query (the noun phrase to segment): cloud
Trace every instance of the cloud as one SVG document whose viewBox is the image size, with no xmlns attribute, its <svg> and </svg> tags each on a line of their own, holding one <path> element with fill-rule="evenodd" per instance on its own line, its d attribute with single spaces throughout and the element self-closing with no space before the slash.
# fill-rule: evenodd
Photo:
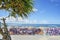
<svg viewBox="0 0 60 40">
<path fill-rule="evenodd" d="M 26 19 L 21 22 L 24 24 L 36 24 L 37 22 L 37 20 L 32 20 Z"/>
<path fill-rule="evenodd" d="M 35 20 L 23 19 L 20 17 L 17 18 L 11 17 L 7 18 L 6 19 L 6 23 L 15 23 L 26 24 L 36 24 L 37 22 L 37 20 Z"/>
<path fill-rule="evenodd" d="M 13 17 L 8 17 L 7 19 L 6 17 L 6 22 L 13 21 L 15 21 L 17 19 Z"/>
<path fill-rule="evenodd" d="M 33 20 L 27 19 L 23 19 L 20 17 L 17 18 L 11 17 L 7 18 L 6 19 L 6 23 L 14 23 L 25 24 L 48 24 L 50 22 L 47 20 L 39 20 L 35 19 Z M 1 19 L 0 21 L 3 22 Z"/>
<path fill-rule="evenodd" d="M 46 20 L 42 20 L 38 23 L 43 24 L 48 24 L 50 23 Z"/>
<path fill-rule="evenodd" d="M 33 8 L 34 13 L 35 12 L 39 10 L 37 8 Z"/>
</svg>

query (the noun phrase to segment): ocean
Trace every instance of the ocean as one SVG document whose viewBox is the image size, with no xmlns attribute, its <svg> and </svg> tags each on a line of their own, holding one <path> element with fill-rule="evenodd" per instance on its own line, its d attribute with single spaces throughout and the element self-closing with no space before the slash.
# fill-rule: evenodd
<svg viewBox="0 0 60 40">
<path fill-rule="evenodd" d="M 19 27 L 23 26 L 27 26 L 30 27 L 28 26 L 37 27 L 60 27 L 60 24 L 20 24 L 16 23 L 18 24 L 14 23 L 7 23 L 7 26 L 19 26 Z"/>
</svg>

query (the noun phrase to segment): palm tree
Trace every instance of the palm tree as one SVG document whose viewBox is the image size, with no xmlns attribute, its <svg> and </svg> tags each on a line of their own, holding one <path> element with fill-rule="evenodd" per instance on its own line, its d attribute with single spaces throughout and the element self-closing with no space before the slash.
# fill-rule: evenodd
<svg viewBox="0 0 60 40">
<path fill-rule="evenodd" d="M 28 16 L 28 15 L 32 10 L 33 9 L 33 0 L 0 0 L 0 9 L 5 9 L 5 10 L 10 12 L 9 15 L 6 17 L 13 16 L 13 17 L 19 16 L 23 18 Z M 4 30 L 5 32 L 3 32 L 3 30 L 0 28 L 0 30 L 1 32 L 0 32 L 3 35 L 3 40 L 11 40 L 11 38 L 8 31 L 5 21 L 6 18 L 4 18 L 2 19 L 4 23 Z M 9 37 L 9 38 L 8 37 Z M 9 38 L 10 38 L 10 39 Z"/>
</svg>

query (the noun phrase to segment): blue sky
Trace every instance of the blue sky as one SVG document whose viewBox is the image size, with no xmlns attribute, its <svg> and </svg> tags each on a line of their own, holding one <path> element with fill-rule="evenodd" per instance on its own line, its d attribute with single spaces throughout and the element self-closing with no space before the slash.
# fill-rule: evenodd
<svg viewBox="0 0 60 40">
<path fill-rule="evenodd" d="M 31 21 L 32 24 L 34 20 L 34 23 L 38 24 L 36 23 L 41 24 L 60 24 L 60 0 L 34 0 L 34 12 L 32 12 L 32 13 L 28 15 L 28 18 L 24 18 Z M 0 11 L 0 17 L 5 16 L 7 16 L 8 12 L 1 10 Z M 24 20 L 25 19 L 23 19 L 23 20 Z"/>
<path fill-rule="evenodd" d="M 60 24 L 60 0 L 35 0 L 35 7 L 38 11 L 37 10 L 34 14 L 33 12 L 33 16 L 32 13 L 30 18 L 39 20 L 39 21 L 43 21 L 48 23 L 51 24 Z M 34 18 L 32 18 L 32 17 L 33 17 Z"/>
</svg>

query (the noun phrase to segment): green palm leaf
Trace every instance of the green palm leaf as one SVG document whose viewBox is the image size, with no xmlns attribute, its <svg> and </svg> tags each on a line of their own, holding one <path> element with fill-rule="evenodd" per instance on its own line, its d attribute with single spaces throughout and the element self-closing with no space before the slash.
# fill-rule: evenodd
<svg viewBox="0 0 60 40">
<path fill-rule="evenodd" d="M 11 16 L 16 17 L 16 13 L 19 16 L 23 17 L 23 16 L 27 17 L 27 16 L 32 11 L 33 8 L 33 1 L 32 0 L 0 0 L 0 5 L 2 5 L 2 7 L 0 7 L 0 9 L 6 9 L 8 11 L 9 9 L 12 9 L 10 10 L 11 13 L 10 14 L 11 14 Z M 4 2 L 4 4 L 1 3 Z M 11 11 L 11 10 L 13 10 Z"/>
</svg>

